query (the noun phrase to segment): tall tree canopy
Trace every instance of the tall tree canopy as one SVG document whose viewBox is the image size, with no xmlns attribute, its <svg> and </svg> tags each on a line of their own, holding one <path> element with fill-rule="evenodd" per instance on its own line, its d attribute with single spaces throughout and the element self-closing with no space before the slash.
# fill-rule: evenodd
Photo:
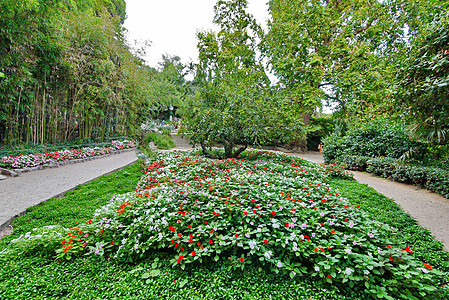
<svg viewBox="0 0 449 300">
<path fill-rule="evenodd" d="M 396 94 L 397 98 L 397 109 L 407 117 L 409 122 L 414 125 L 414 130 L 418 137 L 431 142 L 444 143 L 449 143 L 449 11 L 442 11 L 441 15 L 426 27 L 422 35 L 415 41 L 411 54 L 398 73 L 399 81 L 398 89 Z"/>
<path fill-rule="evenodd" d="M 148 105 L 148 90 L 149 82 L 148 69 L 142 63 L 140 59 L 131 54 L 123 36 L 123 30 L 120 24 L 126 16 L 124 0 L 83 0 L 79 1 L 59 0 L 5 0 L 0 2 L 0 71 L 5 75 L 0 81 L 0 143 L 32 142 L 37 143 L 52 142 L 80 138 L 96 138 L 101 139 L 119 133 L 130 133 L 139 125 L 140 119 L 146 115 L 145 109 Z"/>
<path fill-rule="evenodd" d="M 285 134 L 292 134 L 300 123 L 292 121 L 294 117 L 287 114 L 282 99 L 268 96 L 268 87 L 269 81 L 266 75 L 260 58 L 257 54 L 257 42 L 262 31 L 252 16 L 246 12 L 247 0 L 232 0 L 230 1 L 218 1 L 214 8 L 215 12 L 214 22 L 221 28 L 218 34 L 211 32 L 198 32 L 199 63 L 196 67 L 196 81 L 198 85 L 198 93 L 187 102 L 184 113 L 187 130 L 192 133 L 191 139 L 195 142 L 201 144 L 204 153 L 210 156 L 210 148 L 215 142 L 223 145 L 225 152 L 225 157 L 236 157 L 251 144 L 265 142 L 275 137 L 279 139 Z"/>
<path fill-rule="evenodd" d="M 347 115 L 361 115 L 384 103 L 391 93 L 391 88 L 394 82 L 397 63 L 406 57 L 409 43 L 420 31 L 424 24 L 433 18 L 437 12 L 442 1 L 414 0 L 389 0 L 385 1 L 371 0 L 307 0 L 303 1 L 285 0 L 271 0 L 269 3 L 272 20 L 269 24 L 269 31 L 265 40 L 265 51 L 275 74 L 280 80 L 281 85 L 290 92 L 295 102 L 309 112 L 321 104 L 322 99 L 327 99 L 337 104 L 337 108 Z"/>
</svg>

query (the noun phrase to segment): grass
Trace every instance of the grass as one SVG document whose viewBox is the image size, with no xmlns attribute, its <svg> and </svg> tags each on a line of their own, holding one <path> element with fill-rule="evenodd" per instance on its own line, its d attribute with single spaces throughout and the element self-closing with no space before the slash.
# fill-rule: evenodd
<svg viewBox="0 0 449 300">
<path fill-rule="evenodd" d="M 172 257 L 172 253 L 154 252 L 147 259 L 135 264 L 124 264 L 99 258 L 77 259 L 67 262 L 52 261 L 45 257 L 34 256 L 0 260 L 0 299 L 172 299 L 184 298 L 199 299 L 363 299 L 367 297 L 362 291 L 351 290 L 331 285 L 322 286 L 315 283 L 313 278 L 302 278 L 292 279 L 263 269 L 255 262 L 242 271 L 233 269 L 211 262 L 200 264 L 196 263 L 188 265 L 185 270 L 165 265 Z M 141 175 L 140 166 L 135 164 L 110 175 L 99 178 L 84 186 L 80 186 L 60 199 L 52 199 L 41 205 L 31 208 L 25 216 L 16 219 L 13 224 L 15 230 L 13 234 L 0 240 L 0 249 L 4 248 L 11 240 L 37 227 L 56 224 L 68 227 L 75 226 L 75 222 L 83 222 L 91 217 L 95 209 L 107 203 L 114 194 L 133 191 Z M 442 245 L 434 240 L 426 229 L 422 228 L 409 216 L 400 210 L 395 203 L 366 186 L 350 180 L 335 179 L 331 183 L 353 202 L 362 205 L 368 213 L 378 220 L 400 229 L 401 235 L 395 237 L 400 243 L 413 246 L 413 250 L 425 261 L 447 273 L 449 269 L 449 253 L 441 250 Z M 155 259 L 159 261 L 160 275 L 150 272 Z"/>
</svg>

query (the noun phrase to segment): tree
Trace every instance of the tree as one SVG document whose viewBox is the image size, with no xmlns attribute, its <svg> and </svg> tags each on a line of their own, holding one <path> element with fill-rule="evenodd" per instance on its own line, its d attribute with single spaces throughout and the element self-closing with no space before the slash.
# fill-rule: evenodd
<svg viewBox="0 0 449 300">
<path fill-rule="evenodd" d="M 283 87 L 289 90 L 297 105 L 302 107 L 306 114 L 311 112 L 325 100 L 335 103 L 345 117 L 363 118 L 368 113 L 384 106 L 384 102 L 389 102 L 398 62 L 403 61 L 407 54 L 407 45 L 428 21 L 432 19 L 438 9 L 436 5 L 443 1 L 415 0 L 391 0 L 387 1 L 369 0 L 307 0 L 303 1 L 285 0 L 271 0 L 269 3 L 272 20 L 269 24 L 269 31 L 265 40 L 265 52 L 275 73 Z"/>
<path fill-rule="evenodd" d="M 416 136 L 430 142 L 444 144 L 449 142 L 449 101 L 448 97 L 449 93 L 449 11 L 443 11 L 439 17 L 429 24 L 420 38 L 416 40 L 410 56 L 398 73 L 399 83 L 396 95 L 396 99 L 400 112 L 403 112 L 413 126 L 413 130 Z"/>
<path fill-rule="evenodd" d="M 25 142 L 40 143 L 80 139 L 99 139 L 118 134 L 132 133 L 134 129 L 139 127 L 144 108 L 148 106 L 149 74 L 139 59 L 130 53 L 130 49 L 126 46 L 120 21 L 125 17 L 125 2 L 121 0 L 82 0 L 76 1 L 48 0 L 0 0 L 0 72 L 5 75 L 0 81 L 0 143 L 12 144 Z"/>
<path fill-rule="evenodd" d="M 273 138 L 274 134 L 281 133 L 275 138 L 279 139 L 296 131 L 300 135 L 299 122 L 292 122 L 287 110 L 283 110 L 284 105 L 283 98 L 271 97 L 268 87 L 269 82 L 260 59 L 257 54 L 257 42 L 261 35 L 261 29 L 252 16 L 246 12 L 247 0 L 234 0 L 230 1 L 218 1 L 214 8 L 215 12 L 214 22 L 221 28 L 218 34 L 211 32 L 198 32 L 199 63 L 196 67 L 196 81 L 198 85 L 198 93 L 186 101 L 183 114 L 187 129 L 191 134 L 192 141 L 201 145 L 203 153 L 208 156 L 213 156 L 210 151 L 213 144 L 218 142 L 224 146 L 224 157 L 238 157 L 250 144 L 266 142 Z"/>
</svg>

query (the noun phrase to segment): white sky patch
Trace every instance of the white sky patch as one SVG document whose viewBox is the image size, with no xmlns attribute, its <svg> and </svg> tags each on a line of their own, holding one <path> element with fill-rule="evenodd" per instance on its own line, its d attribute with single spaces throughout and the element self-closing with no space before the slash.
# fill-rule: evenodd
<svg viewBox="0 0 449 300">
<path fill-rule="evenodd" d="M 198 58 L 196 34 L 197 30 L 217 30 L 217 26 L 212 23 L 214 15 L 213 8 L 216 2 L 216 0 L 126 0 L 127 8 L 127 18 L 123 26 L 128 30 L 127 37 L 130 44 L 133 45 L 135 40 L 139 41 L 150 40 L 151 44 L 146 53 L 145 60 L 149 66 L 156 67 L 162 59 L 162 54 L 178 55 L 183 63 L 187 63 L 191 61 L 197 61 Z M 248 12 L 253 14 L 259 24 L 265 29 L 268 18 L 269 18 L 267 0 L 248 0 Z"/>
</svg>

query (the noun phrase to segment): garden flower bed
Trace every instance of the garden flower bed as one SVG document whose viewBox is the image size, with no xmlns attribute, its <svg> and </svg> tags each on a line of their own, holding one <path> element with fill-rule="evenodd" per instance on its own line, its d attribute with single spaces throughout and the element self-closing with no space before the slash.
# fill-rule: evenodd
<svg viewBox="0 0 449 300">
<path fill-rule="evenodd" d="M 39 249 L 23 250 L 23 248 L 48 246 L 56 250 L 58 260 L 69 259 L 82 255 L 103 256 L 119 261 L 139 261 L 159 250 L 170 253 L 172 258 L 164 263 L 183 270 L 188 264 L 218 261 L 233 268 L 244 268 L 249 265 L 259 265 L 276 273 L 286 274 L 293 278 L 303 277 L 314 278 L 324 284 L 340 284 L 348 287 L 362 289 L 369 294 L 390 299 L 396 295 L 409 298 L 424 296 L 436 290 L 444 275 L 426 262 L 415 258 L 411 247 L 395 245 L 393 237 L 398 234 L 395 229 L 370 219 L 360 206 L 354 205 L 328 184 L 328 174 L 325 168 L 301 159 L 272 152 L 248 151 L 242 159 L 210 160 L 193 153 L 159 153 L 148 167 L 135 192 L 113 197 L 110 203 L 98 209 L 92 219 L 77 227 L 66 230 L 60 228 L 42 229 L 14 240 L 1 254 L 11 256 L 19 248 L 22 253 L 43 252 Z M 161 263 L 155 261 L 156 267 L 146 276 L 158 276 L 157 264 Z M 45 243 L 35 241 L 45 237 Z"/>
<path fill-rule="evenodd" d="M 111 145 L 107 147 L 87 147 L 79 149 L 66 149 L 58 151 L 46 153 L 38 153 L 34 154 L 3 157 L 0 162 L 0 166 L 20 172 L 46 167 L 54 167 L 68 162 L 89 159 L 89 158 L 98 157 L 124 150 L 136 148 L 133 142 L 128 140 L 122 141 L 112 141 Z"/>
</svg>

